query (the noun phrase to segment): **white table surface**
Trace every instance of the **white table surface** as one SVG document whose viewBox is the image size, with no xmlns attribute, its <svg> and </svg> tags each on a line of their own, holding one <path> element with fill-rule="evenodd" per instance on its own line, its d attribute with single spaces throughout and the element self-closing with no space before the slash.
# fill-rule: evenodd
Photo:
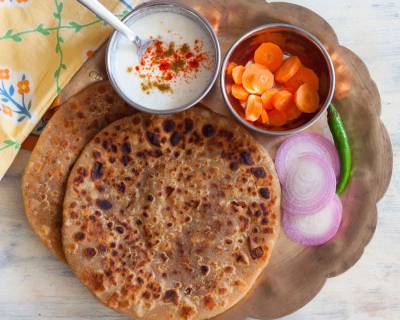
<svg viewBox="0 0 400 320">
<path fill-rule="evenodd" d="M 393 145 L 394 157 L 394 171 L 391 185 L 386 195 L 379 205 L 379 221 L 375 235 L 362 257 L 354 267 L 341 276 L 328 280 L 325 286 L 314 300 L 294 314 L 283 318 L 291 320 L 312 320 L 316 319 L 337 320 L 393 320 L 400 319 L 400 142 L 400 0 L 296 0 L 291 2 L 306 6 L 323 16 L 336 30 L 341 43 L 351 49 L 365 61 L 374 79 L 377 83 L 382 97 L 383 120 L 390 134 Z M 67 267 L 51 255 L 39 242 L 28 226 L 24 216 L 19 189 L 19 179 L 22 169 L 28 158 L 28 153 L 22 150 L 13 166 L 0 184 L 0 320 L 30 319 L 61 320 L 108 319 L 113 320 L 125 318 L 100 305 L 71 274 Z"/>
</svg>

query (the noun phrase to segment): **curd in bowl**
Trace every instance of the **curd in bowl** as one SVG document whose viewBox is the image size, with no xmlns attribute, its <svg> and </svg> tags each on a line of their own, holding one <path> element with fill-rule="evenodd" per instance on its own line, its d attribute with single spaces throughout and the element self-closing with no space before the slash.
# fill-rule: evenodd
<svg viewBox="0 0 400 320">
<path fill-rule="evenodd" d="M 188 8 L 173 4 L 158 4 L 142 5 L 123 20 L 141 39 L 152 39 L 153 43 L 140 60 L 138 56 L 135 45 L 118 32 L 114 33 L 110 41 L 107 54 L 107 69 L 113 86 L 127 102 L 142 111 L 161 114 L 182 111 L 197 103 L 208 93 L 216 79 L 220 62 L 220 48 L 216 37 L 210 25 L 200 15 Z"/>
</svg>

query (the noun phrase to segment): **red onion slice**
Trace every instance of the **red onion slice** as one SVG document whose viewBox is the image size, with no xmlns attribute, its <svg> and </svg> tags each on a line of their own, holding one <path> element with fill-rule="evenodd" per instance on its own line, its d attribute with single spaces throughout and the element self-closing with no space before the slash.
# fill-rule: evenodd
<svg viewBox="0 0 400 320">
<path fill-rule="evenodd" d="M 342 218 L 342 204 L 340 198 L 335 195 L 328 204 L 328 205 L 318 212 L 311 215 L 294 215 L 284 212 L 283 217 L 283 228 L 288 237 L 295 242 L 305 246 L 316 246 L 324 244 L 333 238 L 336 234 L 339 228 Z"/>
<path fill-rule="evenodd" d="M 335 193 L 336 183 L 335 174 L 331 165 L 319 156 L 312 154 L 304 154 L 297 159 L 286 172 L 286 178 L 283 184 L 283 189 L 282 206 L 287 213 L 305 215 L 312 214 L 317 212 L 324 208 L 333 197 Z"/>
<path fill-rule="evenodd" d="M 275 160 L 276 168 L 281 184 L 285 181 L 287 171 L 297 160 L 299 156 L 308 153 L 313 153 L 320 156 L 331 164 L 334 169 L 334 171 L 337 178 L 340 174 L 340 162 L 336 148 L 333 142 L 321 135 L 313 133 L 301 133 L 292 136 L 282 143 L 277 152 Z"/>
</svg>

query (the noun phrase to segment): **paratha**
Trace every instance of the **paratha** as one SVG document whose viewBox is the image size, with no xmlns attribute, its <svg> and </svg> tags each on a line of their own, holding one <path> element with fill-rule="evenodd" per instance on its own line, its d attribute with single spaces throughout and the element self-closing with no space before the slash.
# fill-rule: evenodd
<svg viewBox="0 0 400 320">
<path fill-rule="evenodd" d="M 182 113 L 170 116 L 160 116 L 137 114 L 117 121 L 102 131 L 88 144 L 75 164 L 68 181 L 64 204 L 63 243 L 67 261 L 78 278 L 104 303 L 114 309 L 138 319 L 208 319 L 226 310 L 243 298 L 267 264 L 279 230 L 280 212 L 280 188 L 272 161 L 268 153 L 242 128 L 233 121 L 202 108 L 197 107 Z"/>
<path fill-rule="evenodd" d="M 115 120 L 134 113 L 133 109 L 126 104 L 113 90 L 107 81 L 94 84 L 70 99 L 60 108 L 50 120 L 40 137 L 36 146 L 33 151 L 24 173 L 22 181 L 22 191 L 26 216 L 34 231 L 42 241 L 55 255 L 64 260 L 64 255 L 61 242 L 62 206 L 66 182 L 71 168 L 75 161 L 86 144 L 103 128 Z"/>
</svg>

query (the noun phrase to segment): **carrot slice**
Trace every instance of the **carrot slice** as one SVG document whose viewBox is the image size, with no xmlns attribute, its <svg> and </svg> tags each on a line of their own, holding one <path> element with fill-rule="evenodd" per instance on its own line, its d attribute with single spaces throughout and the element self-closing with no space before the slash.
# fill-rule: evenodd
<svg viewBox="0 0 400 320">
<path fill-rule="evenodd" d="M 232 77 L 234 82 L 239 85 L 242 84 L 242 80 L 243 74 L 245 70 L 245 67 L 241 65 L 237 66 L 232 69 Z"/>
<path fill-rule="evenodd" d="M 245 101 L 248 98 L 249 94 L 241 85 L 234 84 L 233 86 L 232 84 L 231 92 L 233 96 L 237 99 L 241 101 Z"/>
<path fill-rule="evenodd" d="M 245 70 L 243 74 L 242 81 L 243 86 L 249 93 L 254 94 L 261 94 L 267 90 L 272 88 L 274 83 L 274 78 L 273 74 L 269 70 L 269 69 L 262 65 L 258 64 L 250 64 Z"/>
<path fill-rule="evenodd" d="M 259 119 L 261 115 L 263 109 L 262 105 L 262 101 L 260 97 L 256 95 L 250 95 L 247 101 L 245 119 L 253 122 Z"/>
<path fill-rule="evenodd" d="M 230 62 L 227 67 L 226 72 L 227 75 L 230 76 L 232 75 L 232 72 L 235 67 L 238 66 L 237 63 L 234 62 Z"/>
<path fill-rule="evenodd" d="M 289 108 L 290 104 L 294 103 L 293 102 L 293 94 L 287 90 L 279 90 L 272 98 L 272 104 L 274 108 L 278 110 L 283 112 Z"/>
<path fill-rule="evenodd" d="M 255 52 L 254 61 L 259 64 L 266 66 L 272 73 L 279 69 L 283 62 L 283 52 L 279 46 L 271 42 L 267 42 L 261 44 Z"/>
<path fill-rule="evenodd" d="M 273 126 L 277 126 L 277 127 L 285 125 L 287 122 L 287 117 L 285 113 L 275 109 L 269 112 L 268 111 L 269 123 Z"/>
<path fill-rule="evenodd" d="M 279 90 L 275 88 L 273 88 L 264 92 L 261 96 L 261 97 L 263 104 L 264 109 L 269 110 L 273 110 L 274 108 L 272 104 L 272 98 Z"/>
<path fill-rule="evenodd" d="M 289 80 L 285 83 L 285 88 L 293 93 L 295 93 L 300 86 L 305 83 L 309 83 L 317 92 L 319 88 L 319 79 L 315 72 L 311 69 L 305 67 L 301 67 L 297 73 Z"/>
<path fill-rule="evenodd" d="M 294 102 L 294 100 L 285 111 L 288 121 L 294 120 L 299 118 L 301 116 L 302 112 L 299 110 Z"/>
<path fill-rule="evenodd" d="M 301 85 L 296 92 L 295 97 L 295 102 L 298 109 L 303 112 L 308 113 L 312 113 L 316 112 L 319 108 L 320 99 L 318 93 L 312 85 L 308 83 L 304 83 L 306 84 Z"/>
<path fill-rule="evenodd" d="M 261 116 L 261 120 L 262 124 L 265 124 L 269 122 L 269 119 L 267 111 L 264 109 L 262 109 Z"/>
<path fill-rule="evenodd" d="M 287 59 L 275 74 L 275 78 L 276 82 L 280 83 L 284 83 L 294 76 L 301 67 L 301 63 L 300 59 L 296 56 L 292 56 Z"/>
</svg>

